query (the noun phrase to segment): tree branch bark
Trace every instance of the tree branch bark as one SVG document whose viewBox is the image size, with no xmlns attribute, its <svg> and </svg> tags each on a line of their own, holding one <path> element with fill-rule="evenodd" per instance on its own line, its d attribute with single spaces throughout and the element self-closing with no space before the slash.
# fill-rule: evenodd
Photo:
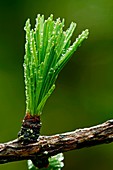
<svg viewBox="0 0 113 170">
<path fill-rule="evenodd" d="M 0 164 L 6 163 L 14 161 L 26 160 L 31 159 L 33 160 L 39 158 L 47 158 L 51 156 L 55 155 L 59 153 L 82 148 L 86 147 L 90 147 L 96 145 L 102 144 L 109 143 L 113 142 L 113 120 L 109 120 L 99 125 L 88 128 L 80 129 L 74 130 L 76 131 L 66 133 L 49 136 L 40 136 L 37 142 L 26 145 L 25 144 L 21 144 L 18 139 L 11 141 L 6 143 L 0 144 Z"/>
</svg>

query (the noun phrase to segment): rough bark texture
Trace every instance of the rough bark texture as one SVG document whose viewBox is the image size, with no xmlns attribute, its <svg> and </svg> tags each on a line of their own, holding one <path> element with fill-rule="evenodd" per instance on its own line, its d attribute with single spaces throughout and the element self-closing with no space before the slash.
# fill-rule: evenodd
<svg viewBox="0 0 113 170">
<path fill-rule="evenodd" d="M 109 120 L 104 123 L 99 125 L 88 128 L 80 129 L 74 130 L 76 131 L 50 136 L 40 136 L 38 139 L 38 141 L 30 144 L 21 144 L 19 140 L 17 139 L 13 141 L 8 142 L 3 144 L 0 144 L 0 164 L 15 161 L 26 160 L 30 159 L 34 160 L 37 158 L 41 159 L 45 158 L 45 159 L 51 156 L 55 155 L 59 153 L 81 148 L 94 146 L 95 145 L 103 144 L 113 142 L 113 120 Z"/>
</svg>

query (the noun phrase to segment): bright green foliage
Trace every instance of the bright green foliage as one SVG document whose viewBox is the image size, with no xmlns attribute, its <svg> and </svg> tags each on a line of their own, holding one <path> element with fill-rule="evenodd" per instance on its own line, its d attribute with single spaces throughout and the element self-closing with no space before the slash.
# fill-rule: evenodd
<svg viewBox="0 0 113 170">
<path fill-rule="evenodd" d="M 64 158 L 63 154 L 61 153 L 59 154 L 58 154 L 54 156 L 53 155 L 50 159 L 49 157 L 49 164 L 48 168 L 43 168 L 40 170 L 61 170 L 61 169 L 64 165 L 64 163 L 62 162 Z M 31 160 L 28 160 L 28 169 L 31 170 L 37 170 L 37 168 L 33 165 Z"/>
<path fill-rule="evenodd" d="M 43 16 L 38 15 L 36 19 L 36 24 L 34 29 L 35 30 L 31 29 L 30 20 L 28 19 L 25 26 L 26 36 L 25 54 L 24 63 L 25 89 L 26 87 L 26 112 L 28 112 L 33 115 L 33 114 L 37 114 L 40 115 L 42 111 L 44 104 L 55 88 L 55 82 L 59 73 L 67 62 L 68 62 L 73 53 L 75 52 L 78 46 L 80 46 L 82 41 L 87 38 L 88 34 L 88 30 L 83 31 L 81 35 L 79 35 L 75 42 L 71 45 L 70 46 L 71 42 L 70 39 L 76 26 L 76 24 L 72 22 L 69 28 L 65 31 L 63 31 L 64 24 L 64 20 L 61 21 L 59 17 L 55 22 L 53 19 L 53 15 L 49 15 L 51 16 L 46 20 L 44 20 L 44 16 L 42 15 Z"/>
</svg>

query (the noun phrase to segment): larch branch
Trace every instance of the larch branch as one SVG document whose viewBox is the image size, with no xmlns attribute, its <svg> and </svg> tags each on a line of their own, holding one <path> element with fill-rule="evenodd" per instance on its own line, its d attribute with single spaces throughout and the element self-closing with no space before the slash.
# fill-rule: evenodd
<svg viewBox="0 0 113 170">
<path fill-rule="evenodd" d="M 96 126 L 95 126 L 88 128 L 78 129 L 72 132 L 71 132 L 60 134 L 49 136 L 40 136 L 37 142 L 26 145 L 20 143 L 18 139 L 11 141 L 6 143 L 0 144 L 0 164 L 16 161 L 32 159 L 32 160 L 38 158 L 47 158 L 51 156 L 55 155 L 59 153 L 82 148 L 86 147 L 90 147 L 96 145 L 102 144 L 109 143 L 113 142 L 113 120 L 109 120 L 105 122 Z"/>
</svg>

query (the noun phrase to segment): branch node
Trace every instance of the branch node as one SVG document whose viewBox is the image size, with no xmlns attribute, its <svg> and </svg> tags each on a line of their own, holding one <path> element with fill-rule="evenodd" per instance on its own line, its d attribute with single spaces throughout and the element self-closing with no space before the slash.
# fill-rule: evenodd
<svg viewBox="0 0 113 170">
<path fill-rule="evenodd" d="M 18 134 L 18 138 L 21 143 L 23 144 L 27 144 L 32 143 L 38 141 L 39 136 L 40 132 L 41 124 L 40 120 L 40 116 L 34 115 L 32 116 L 31 114 L 27 113 L 26 114 L 23 120 L 21 128 Z"/>
</svg>

